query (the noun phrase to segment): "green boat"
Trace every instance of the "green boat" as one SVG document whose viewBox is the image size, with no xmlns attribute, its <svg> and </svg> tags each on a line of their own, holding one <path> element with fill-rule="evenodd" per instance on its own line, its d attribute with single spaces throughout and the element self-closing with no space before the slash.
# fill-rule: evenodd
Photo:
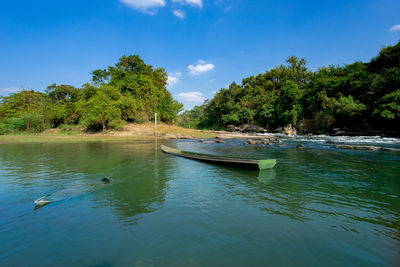
<svg viewBox="0 0 400 267">
<path fill-rule="evenodd" d="M 214 155 L 197 153 L 193 152 L 183 151 L 176 149 L 163 145 L 161 145 L 162 151 L 169 154 L 181 157 L 203 161 L 229 165 L 237 167 L 262 170 L 265 169 L 272 169 L 276 164 L 276 159 L 257 160 L 251 159 L 245 159 L 226 157 L 218 156 Z"/>
</svg>

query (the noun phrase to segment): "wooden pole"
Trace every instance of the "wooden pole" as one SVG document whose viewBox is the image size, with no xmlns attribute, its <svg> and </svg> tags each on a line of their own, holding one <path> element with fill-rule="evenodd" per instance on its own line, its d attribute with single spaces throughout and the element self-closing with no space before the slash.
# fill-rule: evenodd
<svg viewBox="0 0 400 267">
<path fill-rule="evenodd" d="M 157 113 L 155 113 L 155 149 L 157 152 Z"/>
<path fill-rule="evenodd" d="M 155 125 L 155 151 L 154 172 L 155 177 L 159 178 L 158 177 L 158 167 L 157 158 L 158 150 L 157 137 L 158 139 L 157 132 L 157 113 L 155 113 L 155 123 L 154 121 Z"/>
</svg>

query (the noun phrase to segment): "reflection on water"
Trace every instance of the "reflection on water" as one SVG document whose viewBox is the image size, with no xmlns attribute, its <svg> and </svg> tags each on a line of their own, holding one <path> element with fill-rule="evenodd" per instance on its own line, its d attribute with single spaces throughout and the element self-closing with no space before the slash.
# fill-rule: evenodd
<svg viewBox="0 0 400 267">
<path fill-rule="evenodd" d="M 178 141 L 167 144 L 184 150 L 232 156 L 259 158 L 276 158 L 279 164 L 272 170 L 255 171 L 217 165 L 171 156 L 155 150 L 154 144 L 146 142 L 117 142 L 101 143 L 1 145 L 0 150 L 0 220 L 0 266 L 33 265 L 50 266 L 62 261 L 66 265 L 110 265 L 121 266 L 144 265 L 266 265 L 318 265 L 322 262 L 326 265 L 396 265 L 400 249 L 400 198 L 399 155 L 395 153 L 349 151 L 337 151 L 325 145 L 307 144 L 308 149 L 300 150 L 288 141 L 287 146 L 243 146 L 243 141 L 229 140 L 227 144 L 206 144 L 190 141 Z M 62 195 L 61 200 L 35 212 L 31 211 L 34 199 L 53 192 L 54 197 Z M 96 186 L 105 175 L 111 178 L 111 183 L 101 188 Z"/>
<path fill-rule="evenodd" d="M 272 182 L 275 178 L 276 177 L 276 173 L 274 169 L 270 169 L 272 170 L 263 170 L 259 171 L 259 173 L 257 177 L 257 180 L 261 183 L 267 184 Z"/>
</svg>

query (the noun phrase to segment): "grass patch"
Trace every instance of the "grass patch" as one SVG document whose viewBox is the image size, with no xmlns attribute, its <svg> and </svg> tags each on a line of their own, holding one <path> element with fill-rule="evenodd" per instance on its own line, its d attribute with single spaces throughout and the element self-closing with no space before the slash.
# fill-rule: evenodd
<svg viewBox="0 0 400 267">
<path fill-rule="evenodd" d="M 100 142 L 121 141 L 135 141 L 146 140 L 150 140 L 153 138 L 148 138 L 141 136 L 131 136 L 127 137 L 111 136 L 93 136 L 71 135 L 34 135 L 23 134 L 19 135 L 4 135 L 0 136 L 0 144 L 6 144 L 29 143 L 50 143 L 55 142 L 63 143 L 86 142 Z"/>
<path fill-rule="evenodd" d="M 57 129 L 47 129 L 42 133 L 38 134 L 23 132 L 10 134 L 0 135 L 0 144 L 27 143 L 41 143 L 60 142 L 64 143 L 83 142 L 99 142 L 122 141 L 139 141 L 154 140 L 154 125 L 150 123 L 145 123 L 143 124 L 130 124 L 121 131 L 108 131 L 101 133 L 86 133 L 75 128 Z M 183 135 L 191 135 L 199 139 L 215 137 L 215 133 L 209 131 L 205 131 L 193 129 L 189 129 L 165 124 L 160 124 L 157 129 L 158 135 L 162 135 L 157 139 L 162 139 L 166 134 Z"/>
</svg>

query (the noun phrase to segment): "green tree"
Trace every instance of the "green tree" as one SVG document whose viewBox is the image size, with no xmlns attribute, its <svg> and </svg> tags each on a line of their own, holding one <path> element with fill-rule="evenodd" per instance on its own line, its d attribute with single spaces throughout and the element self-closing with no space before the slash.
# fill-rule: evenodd
<svg viewBox="0 0 400 267">
<path fill-rule="evenodd" d="M 174 100 L 166 88 L 168 76 L 166 72 L 163 68 L 159 68 L 153 69 L 152 65 L 147 65 L 138 55 L 122 56 L 116 66 L 111 66 L 106 69 L 100 69 L 92 72 L 92 80 L 95 85 L 108 84 L 115 87 L 126 97 L 132 98 L 132 100 L 125 99 L 123 103 L 128 106 L 129 112 L 124 112 L 123 116 L 127 119 L 140 122 L 152 118 L 155 111 L 159 114 L 162 121 L 168 122 L 172 122 L 176 119 L 177 115 L 182 109 L 183 105 Z"/>
<path fill-rule="evenodd" d="M 79 119 L 79 115 L 76 110 L 76 106 L 77 102 L 81 99 L 82 95 L 82 90 L 74 87 L 70 85 L 57 85 L 54 83 L 46 88 L 46 93 L 47 97 L 45 102 L 40 113 L 43 114 L 45 119 L 51 126 L 55 128 L 63 124 L 74 124 L 78 123 Z"/>
<path fill-rule="evenodd" d="M 378 105 L 375 109 L 373 115 L 378 115 L 383 118 L 386 119 L 393 120 L 397 120 L 397 122 L 400 118 L 400 90 L 397 90 L 397 91 L 387 94 L 378 101 Z"/>
<path fill-rule="evenodd" d="M 120 119 L 122 115 L 121 111 L 119 107 L 121 96 L 121 94 L 118 89 L 112 86 L 103 84 L 99 88 L 95 94 L 87 101 L 82 101 L 78 104 L 78 108 L 82 116 L 81 117 L 80 123 L 85 126 L 89 128 L 96 128 L 100 126 L 103 131 L 106 130 L 107 126 L 114 123 Z"/>
<path fill-rule="evenodd" d="M 277 116 L 280 122 L 283 122 L 284 125 L 293 124 L 291 125 L 296 125 L 298 120 L 301 115 L 302 111 L 301 100 L 302 100 L 303 92 L 299 88 L 297 84 L 289 80 L 285 84 L 281 89 L 279 99 L 277 105 L 277 112 L 278 112 Z"/>
<path fill-rule="evenodd" d="M 25 113 L 38 112 L 44 104 L 46 96 L 42 93 L 31 90 L 25 90 L 20 92 L 12 94 L 6 97 L 2 97 L 1 101 L 0 110 L 0 120 L 5 120 L 3 119 L 14 117 L 19 117 Z"/>
</svg>

